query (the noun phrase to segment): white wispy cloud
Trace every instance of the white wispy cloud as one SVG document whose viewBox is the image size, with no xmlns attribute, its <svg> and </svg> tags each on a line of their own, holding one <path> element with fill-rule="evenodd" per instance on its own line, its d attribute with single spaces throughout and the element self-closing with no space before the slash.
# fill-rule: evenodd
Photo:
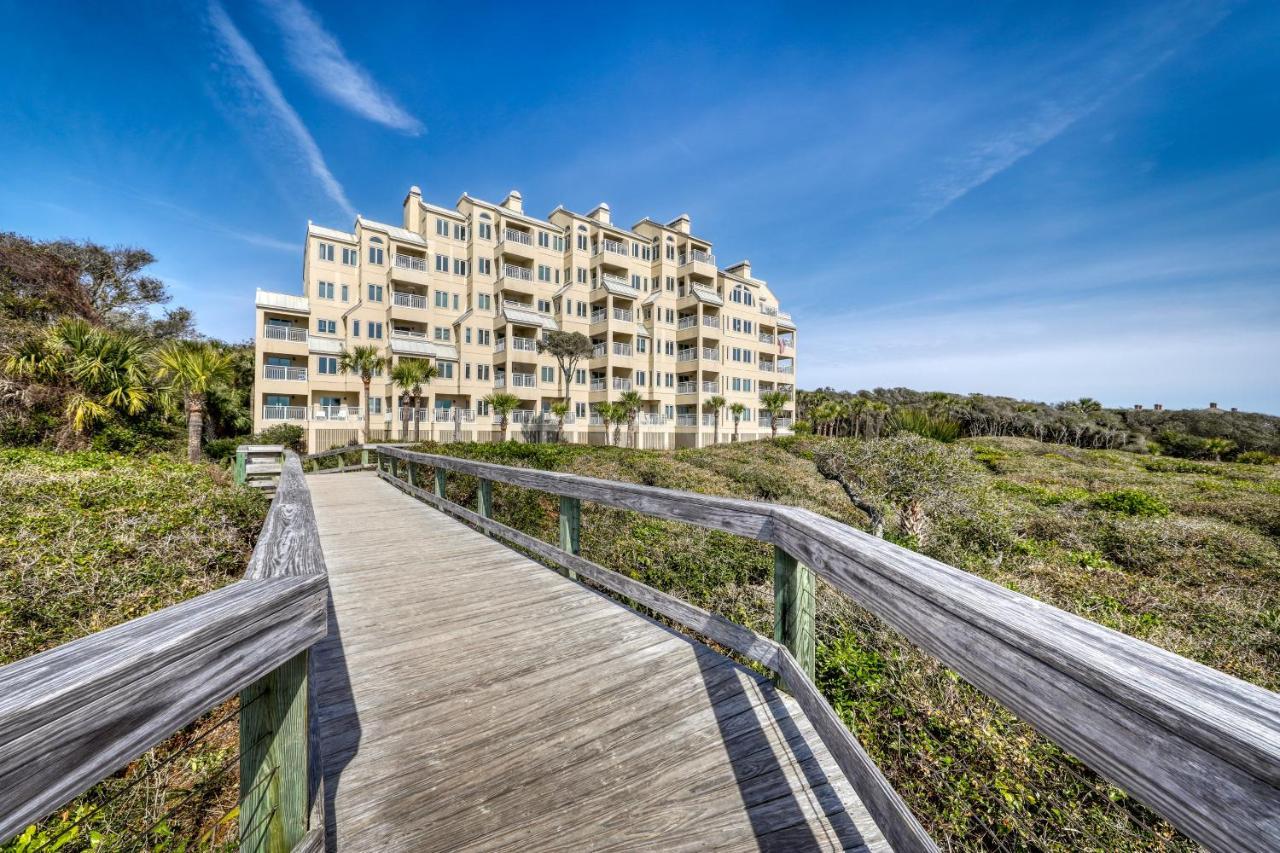
<svg viewBox="0 0 1280 853">
<path fill-rule="evenodd" d="M 1161 7 L 1153 17 L 1133 19 L 1054 65 L 1043 66 L 1018 84 L 1032 87 L 1029 104 L 961 153 L 948 159 L 942 173 L 924 185 L 913 224 L 922 224 L 1048 144 L 1116 96 L 1160 67 L 1169 59 L 1218 25 L 1230 12 L 1229 6 L 1214 4 L 1197 5 L 1181 15 Z M 1010 100 L 1025 98 L 1026 92 L 1011 93 Z"/>
<path fill-rule="evenodd" d="M 242 77 L 236 81 L 255 106 L 264 107 L 280 131 L 292 144 L 298 156 L 316 179 L 327 196 L 349 217 L 355 218 L 355 211 L 341 185 L 329 169 L 319 148 L 309 130 L 284 96 L 270 71 L 252 45 L 247 41 L 219 3 L 215 0 L 209 4 L 209 20 L 227 65 Z"/>
<path fill-rule="evenodd" d="M 379 86 L 366 71 L 348 58 L 339 43 L 324 27 L 318 16 L 299 0 L 263 0 L 263 4 L 283 32 L 286 54 L 293 68 L 305 77 L 323 94 L 338 104 L 371 121 L 411 135 L 420 135 L 424 130 L 423 124 L 399 105 L 393 97 Z"/>
</svg>

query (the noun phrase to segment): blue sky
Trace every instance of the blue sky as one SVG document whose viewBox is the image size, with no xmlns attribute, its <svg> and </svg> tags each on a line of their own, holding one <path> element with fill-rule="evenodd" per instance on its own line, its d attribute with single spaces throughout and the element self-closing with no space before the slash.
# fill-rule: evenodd
<svg viewBox="0 0 1280 853">
<path fill-rule="evenodd" d="M 622 221 L 687 213 L 726 264 L 747 256 L 801 325 L 801 387 L 906 386 L 1054 400 L 1089 395 L 1114 405 L 1201 406 L 1209 402 L 1280 413 L 1280 5 L 1271 2 L 889 4 L 807 7 L 696 4 L 663 15 L 589 5 L 417 4 L 366 15 L 354 6 L 295 0 L 171 4 L 42 4 L 0 0 L 0 163 L 0 228 L 42 237 L 73 237 L 146 246 L 159 257 L 158 270 L 209 335 L 250 338 L 253 290 L 298 288 L 305 222 L 347 226 L 355 213 L 396 222 L 406 187 L 418 183 L 429 200 L 451 205 L 463 191 L 497 200 L 515 186 L 537 214 L 561 204 L 583 211 L 606 199 Z"/>
</svg>

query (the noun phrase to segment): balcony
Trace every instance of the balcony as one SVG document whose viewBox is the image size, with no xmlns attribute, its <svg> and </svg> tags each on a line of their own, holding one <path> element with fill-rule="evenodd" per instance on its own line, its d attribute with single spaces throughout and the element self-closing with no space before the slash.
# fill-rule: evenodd
<svg viewBox="0 0 1280 853">
<path fill-rule="evenodd" d="M 536 423 L 540 420 L 538 411 L 533 409 L 514 409 L 509 416 L 509 422 L 513 424 L 521 424 L 526 425 Z"/>
<path fill-rule="evenodd" d="M 705 347 L 700 348 L 694 347 L 678 350 L 677 361 L 691 361 L 700 358 L 704 360 L 715 361 L 719 361 L 719 356 L 718 349 Z"/>
<path fill-rule="evenodd" d="M 263 339 L 280 340 L 298 343 L 306 343 L 308 339 L 308 332 L 307 328 L 275 324 L 268 324 L 263 326 Z"/>
<path fill-rule="evenodd" d="M 717 316 L 711 316 L 703 315 L 702 325 L 705 327 L 712 328 L 718 330 L 720 329 L 720 318 Z"/>
<path fill-rule="evenodd" d="M 680 254 L 678 262 L 681 266 L 691 263 L 704 263 L 713 265 L 716 263 L 714 255 L 709 253 L 698 250 L 694 250 L 690 252 Z"/>
<path fill-rule="evenodd" d="M 503 239 L 502 242 L 508 242 L 531 246 L 532 242 L 531 235 L 511 228 L 504 228 L 502 234 Z"/>
<path fill-rule="evenodd" d="M 494 349 L 495 353 L 505 352 L 508 347 L 514 351 L 528 352 L 537 353 L 537 340 L 532 338 L 513 336 L 509 338 L 499 338 L 496 343 Z"/>
<path fill-rule="evenodd" d="M 603 378 L 593 378 L 590 383 L 590 391 L 603 391 L 607 390 L 607 381 Z"/>
<path fill-rule="evenodd" d="M 307 367 L 298 367 L 264 364 L 264 379 L 269 380 L 300 381 L 307 382 L 308 374 Z"/>
<path fill-rule="evenodd" d="M 633 386 L 632 380 L 620 377 L 613 377 L 611 383 L 612 390 L 624 391 L 628 391 L 632 390 Z"/>
<path fill-rule="evenodd" d="M 474 410 L 468 408 L 452 407 L 448 408 L 438 407 L 433 410 L 432 420 L 438 423 L 444 422 L 451 423 L 455 421 L 473 423 L 475 419 L 475 414 Z"/>
<path fill-rule="evenodd" d="M 427 336 L 425 331 L 406 328 L 394 328 L 391 333 L 392 337 L 401 338 L 406 338 L 425 339 Z"/>
<path fill-rule="evenodd" d="M 627 309 L 614 308 L 612 311 L 612 319 L 628 323 L 634 321 L 634 312 Z M 591 322 L 596 323 L 603 322 L 609 319 L 609 312 L 604 309 L 597 309 L 591 313 Z"/>
<path fill-rule="evenodd" d="M 698 392 L 698 382 L 685 381 L 677 383 L 677 394 L 693 394 Z"/>
<path fill-rule="evenodd" d="M 611 347 L 602 342 L 594 345 L 592 352 L 592 358 L 598 358 L 603 357 L 611 351 L 613 355 L 620 356 L 631 356 L 633 353 L 633 344 L 617 342 L 612 343 Z"/>
<path fill-rule="evenodd" d="M 684 427 L 693 427 L 698 425 L 698 415 L 694 414 L 678 414 L 676 417 L 676 425 Z"/>
<path fill-rule="evenodd" d="M 698 320 L 697 315 L 689 315 L 678 318 L 677 329 L 681 330 L 696 327 Z"/>
<path fill-rule="evenodd" d="M 626 257 L 628 253 L 625 243 L 608 239 L 604 239 L 595 245 L 592 254 L 594 256 L 604 253 L 616 254 Z"/>
<path fill-rule="evenodd" d="M 775 372 L 775 366 L 773 362 L 769 361 L 760 361 L 758 366 L 761 371 L 768 372 Z"/>
<path fill-rule="evenodd" d="M 777 341 L 774 335 L 766 333 L 759 333 L 759 342 L 767 344 L 773 344 Z"/>
<path fill-rule="evenodd" d="M 677 351 L 677 362 L 683 362 L 696 360 L 698 356 L 698 352 L 697 348 L 688 348 Z"/>
<path fill-rule="evenodd" d="M 397 291 L 393 293 L 393 305 L 415 309 L 426 309 L 428 305 L 426 296 L 405 292 Z"/>
<path fill-rule="evenodd" d="M 781 416 L 777 419 L 776 424 L 779 429 L 790 429 L 794 420 L 788 416 Z M 771 428 L 771 418 L 766 414 L 758 417 L 757 426 Z"/>
<path fill-rule="evenodd" d="M 719 392 L 719 384 L 715 381 L 704 381 L 702 384 L 702 392 L 707 393 L 714 394 Z"/>
<path fill-rule="evenodd" d="M 709 253 L 698 250 L 694 250 L 680 255 L 678 261 L 678 274 L 683 275 L 695 275 L 710 279 L 714 279 L 717 273 L 715 256 Z"/>
<path fill-rule="evenodd" d="M 509 264 L 502 264 L 502 277 L 520 281 L 532 281 L 533 275 L 531 270 L 517 265 Z"/>
<path fill-rule="evenodd" d="M 498 245 L 498 251 L 507 254 L 532 259 L 534 255 L 532 235 L 508 227 L 501 230 L 501 238 Z"/>
<path fill-rule="evenodd" d="M 307 410 L 305 406 L 263 405 L 263 420 L 290 420 L 305 421 L 307 418 Z"/>
<path fill-rule="evenodd" d="M 392 262 L 390 266 L 390 279 L 425 286 L 428 282 L 428 266 L 426 258 L 396 253 L 392 257 Z"/>
<path fill-rule="evenodd" d="M 653 412 L 640 412 L 638 415 L 638 423 L 643 426 L 662 426 L 668 424 L 668 419 L 664 414 Z"/>
<path fill-rule="evenodd" d="M 528 373 L 512 373 L 510 377 L 511 383 L 511 387 L 530 388 L 537 388 L 537 383 L 536 374 Z M 507 376 L 500 374 L 495 378 L 494 385 L 495 388 L 503 388 L 507 386 Z"/>
<path fill-rule="evenodd" d="M 794 373 L 794 367 L 791 365 L 779 365 L 777 368 L 777 372 L 780 374 L 790 375 Z"/>
<path fill-rule="evenodd" d="M 362 420 L 363 416 L 358 405 L 313 405 L 311 415 L 313 421 L 339 421 Z"/>
</svg>

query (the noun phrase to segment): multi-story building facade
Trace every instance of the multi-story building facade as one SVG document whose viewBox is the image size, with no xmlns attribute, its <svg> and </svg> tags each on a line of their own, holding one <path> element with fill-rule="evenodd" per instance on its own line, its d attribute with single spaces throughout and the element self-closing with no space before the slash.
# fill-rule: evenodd
<svg viewBox="0 0 1280 853">
<path fill-rule="evenodd" d="M 428 204 L 414 186 L 404 201 L 401 227 L 358 218 L 350 232 L 308 224 L 301 295 L 258 290 L 256 301 L 255 430 L 286 422 L 307 428 L 310 448 L 326 448 L 358 436 L 369 408 L 371 440 L 411 436 L 416 418 L 421 437 L 442 440 L 489 440 L 499 426 L 483 399 L 496 391 L 510 392 L 522 402 L 510 419 L 509 438 L 605 443 L 609 440 L 595 407 L 633 389 L 645 400 L 632 433 L 641 448 L 701 447 L 716 440 L 716 417 L 707 402 L 720 396 L 719 441 L 747 440 L 770 435 L 770 420 L 759 403 L 763 393 L 781 389 L 793 400 L 778 422 L 780 434 L 789 431 L 794 410 L 796 328 L 764 280 L 753 277 L 749 261 L 718 269 L 711 243 L 694 235 L 687 214 L 665 224 L 643 218 L 629 229 L 613 224 L 607 203 L 584 215 L 558 207 L 543 220 L 526 214 L 518 191 L 496 205 L 463 194 L 453 209 Z M 340 372 L 340 352 L 360 345 L 374 345 L 390 361 L 427 358 L 439 371 L 413 411 L 404 389 L 389 383 L 388 370 L 373 378 L 367 401 L 360 377 Z M 555 357 L 538 351 L 538 339 L 555 330 L 579 331 L 593 341 L 592 355 L 578 364 L 567 390 Z M 571 409 L 561 424 L 549 407 L 567 394 Z M 733 404 L 743 406 L 735 427 Z"/>
</svg>

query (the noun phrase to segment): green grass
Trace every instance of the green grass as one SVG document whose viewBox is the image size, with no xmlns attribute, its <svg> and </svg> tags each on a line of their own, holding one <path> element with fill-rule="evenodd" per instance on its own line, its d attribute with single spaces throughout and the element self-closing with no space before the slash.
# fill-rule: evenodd
<svg viewBox="0 0 1280 853">
<path fill-rule="evenodd" d="M 210 466 L 182 464 L 164 456 L 137 458 L 101 452 L 61 453 L 0 449 L 0 493 L 5 494 L 5 512 L 0 515 L 0 664 L 11 662 L 220 587 L 241 577 L 268 505 L 262 495 L 231 484 L 225 473 Z M 6 853 L 33 851 L 59 837 L 45 849 L 80 850 L 122 846 L 126 849 L 172 850 L 191 840 L 190 850 L 234 839 L 234 818 L 214 826 L 235 804 L 236 776 L 216 772 L 236 751 L 235 724 L 223 726 L 192 750 L 161 768 L 164 759 L 205 731 L 211 722 L 235 706 L 229 703 L 149 752 L 23 836 L 0 847 Z M 194 793 L 181 809 L 138 842 L 128 832 L 146 827 L 194 788 Z M 97 808 L 138 778 L 144 780 L 108 806 Z"/>
<path fill-rule="evenodd" d="M 968 503 L 932 519 L 926 554 L 1272 690 L 1280 688 L 1280 474 L 1274 466 L 1168 460 L 1115 451 L 1087 451 L 1021 439 L 965 439 L 951 446 L 971 466 L 975 487 Z M 818 678 L 821 689 L 945 849 L 1194 850 L 1189 841 L 845 598 L 820 584 Z M 811 459 L 822 439 L 810 438 L 667 452 L 548 445 L 427 445 L 428 451 L 679 489 L 799 505 L 862 528 L 866 522 L 835 485 L 818 475 Z M 582 555 L 770 635 L 772 558 L 768 548 L 737 537 L 584 503 Z M 555 541 L 556 502 L 526 490 L 496 486 L 494 512 L 501 521 Z M 472 505 L 475 484 L 468 478 L 452 477 L 449 498 Z"/>
</svg>

